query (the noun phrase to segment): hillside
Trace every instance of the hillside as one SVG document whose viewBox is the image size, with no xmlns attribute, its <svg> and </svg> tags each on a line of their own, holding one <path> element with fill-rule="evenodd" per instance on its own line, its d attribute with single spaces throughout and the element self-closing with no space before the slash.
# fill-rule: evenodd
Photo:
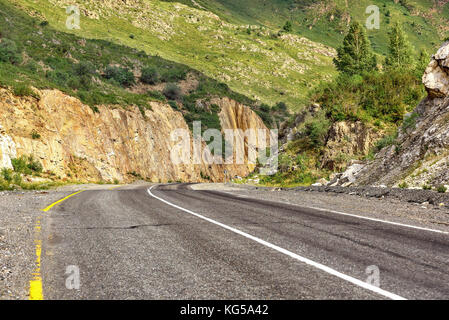
<svg viewBox="0 0 449 320">
<path fill-rule="evenodd" d="M 339 175 L 330 183 L 344 185 L 385 185 L 405 188 L 410 187 L 438 190 L 442 192 L 447 190 L 449 175 L 448 167 L 449 163 L 449 147 L 448 143 L 449 131 L 449 102 L 448 98 L 449 90 L 449 78 L 447 67 L 449 60 L 449 45 L 447 41 L 437 52 L 426 70 L 423 79 L 428 95 L 408 117 L 404 124 L 390 143 L 383 148 L 373 160 L 353 165 L 343 175 Z"/>
<path fill-rule="evenodd" d="M 170 158 L 175 142 L 170 136 L 174 129 L 190 129 L 194 120 L 202 120 L 202 129 L 245 129 L 244 124 L 252 124 L 255 128 L 267 129 L 266 125 L 278 125 L 287 115 L 285 104 L 270 108 L 233 91 L 225 84 L 217 81 L 190 67 L 122 45 L 103 40 L 89 39 L 54 29 L 47 21 L 2 0 L 0 8 L 0 190 L 48 187 L 55 182 L 60 183 L 84 181 L 117 182 L 144 179 L 154 181 L 222 181 L 225 167 L 229 175 L 247 175 L 255 165 L 235 165 L 225 166 L 218 164 L 175 165 Z M 206 159 L 219 154 L 209 154 L 207 147 L 204 152 Z"/>
<path fill-rule="evenodd" d="M 82 0 L 75 1 L 55 0 L 30 1 L 26 0 L 14 0 L 13 3 L 42 21 L 48 21 L 50 27 L 63 32 L 70 32 L 81 37 L 104 40 L 144 51 L 149 54 L 156 55 L 168 60 L 184 64 L 202 72 L 206 75 L 226 84 L 232 89 L 254 100 L 271 105 L 283 102 L 287 104 L 291 110 L 301 109 L 306 98 L 307 91 L 321 80 L 330 79 L 335 73 L 332 61 L 335 51 L 323 45 L 295 35 L 279 34 L 277 29 L 272 29 L 262 26 L 249 26 L 224 21 L 212 12 L 194 8 L 177 3 L 145 0 L 122 1 L 104 1 Z M 65 10 L 66 5 L 78 4 L 81 11 L 81 29 L 67 30 L 65 25 L 67 17 Z"/>
<path fill-rule="evenodd" d="M 275 29 L 281 29 L 287 20 L 292 22 L 293 32 L 318 42 L 335 47 L 339 45 L 348 27 L 350 21 L 355 19 L 363 23 L 369 15 L 364 12 L 369 5 L 377 5 L 380 9 L 380 30 L 369 30 L 369 37 L 378 53 L 385 54 L 387 50 L 388 27 L 395 22 L 401 23 L 410 39 L 417 49 L 426 49 L 430 52 L 435 51 L 443 39 L 449 36 L 448 22 L 449 18 L 449 5 L 447 0 L 328 0 L 324 1 L 312 0 L 250 0 L 246 1 L 234 0 L 181 0 L 180 2 L 196 7 L 200 6 L 215 13 L 224 19 L 238 23 L 260 24 Z"/>
</svg>

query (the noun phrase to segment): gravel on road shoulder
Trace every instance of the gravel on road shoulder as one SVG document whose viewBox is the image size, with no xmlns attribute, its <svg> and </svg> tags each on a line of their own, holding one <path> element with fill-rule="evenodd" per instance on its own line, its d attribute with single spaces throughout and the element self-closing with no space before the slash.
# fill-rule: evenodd
<svg viewBox="0 0 449 320">
<path fill-rule="evenodd" d="M 0 192 L 0 300 L 21 300 L 29 298 L 29 284 L 35 265 L 36 256 L 35 249 L 35 229 L 36 223 L 41 215 L 45 221 L 45 216 L 52 213 L 44 213 L 40 210 L 74 192 L 88 188 L 93 188 L 95 185 L 72 185 L 58 188 L 54 190 L 42 191 L 6 191 Z"/>
</svg>

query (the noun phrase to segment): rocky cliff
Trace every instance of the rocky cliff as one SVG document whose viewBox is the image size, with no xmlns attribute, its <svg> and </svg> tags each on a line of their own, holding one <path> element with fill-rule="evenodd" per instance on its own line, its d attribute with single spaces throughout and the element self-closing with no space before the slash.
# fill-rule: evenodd
<svg viewBox="0 0 449 320">
<path fill-rule="evenodd" d="M 376 185 L 419 187 L 436 187 L 449 184 L 449 42 L 446 42 L 433 57 L 423 77 L 423 82 L 429 95 L 421 102 L 412 114 L 407 115 L 403 127 L 399 129 L 398 136 L 393 144 L 381 150 L 377 155 L 375 160 L 363 165 L 359 164 L 352 166 L 341 176 L 337 177 L 331 184 L 352 185 Z"/>
<path fill-rule="evenodd" d="M 24 155 L 31 155 L 43 165 L 45 171 L 52 172 L 56 177 L 90 181 L 109 180 L 128 181 L 137 177 L 141 177 L 155 182 L 180 181 L 188 182 L 209 180 L 221 182 L 224 178 L 224 169 L 228 170 L 228 176 L 245 175 L 253 169 L 251 165 L 210 165 L 206 163 L 176 165 L 171 160 L 170 153 L 176 142 L 169 137 L 175 128 L 189 130 L 182 114 L 163 103 L 155 102 L 151 104 L 152 110 L 146 110 L 144 115 L 135 107 L 126 108 L 107 106 L 98 106 L 98 112 L 93 112 L 90 107 L 81 103 L 78 99 L 68 96 L 57 90 L 44 90 L 39 93 L 40 99 L 29 97 L 16 97 L 10 91 L 0 88 L 0 167 L 11 168 L 11 159 Z M 251 109 L 230 100 L 219 100 L 222 110 L 221 117 L 226 128 L 231 121 L 239 128 L 240 124 L 248 124 L 256 128 L 266 129 L 265 125 Z M 236 110 L 245 110 L 245 112 L 233 112 Z"/>
</svg>

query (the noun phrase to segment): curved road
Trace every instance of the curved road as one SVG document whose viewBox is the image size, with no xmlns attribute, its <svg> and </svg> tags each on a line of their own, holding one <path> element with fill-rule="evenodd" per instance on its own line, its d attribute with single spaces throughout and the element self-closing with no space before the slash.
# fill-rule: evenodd
<svg viewBox="0 0 449 320">
<path fill-rule="evenodd" d="M 129 186 L 111 190 L 84 191 L 52 208 L 43 224 L 42 263 L 43 294 L 45 299 L 386 299 L 396 297 L 410 299 L 449 299 L 449 234 L 420 230 L 274 202 L 263 201 L 216 191 L 194 191 L 187 184 L 154 186 Z M 80 290 L 66 289 L 66 266 L 77 266 L 80 271 Z M 375 292 L 376 280 L 382 290 Z M 306 263 L 295 256 L 313 262 Z"/>
</svg>

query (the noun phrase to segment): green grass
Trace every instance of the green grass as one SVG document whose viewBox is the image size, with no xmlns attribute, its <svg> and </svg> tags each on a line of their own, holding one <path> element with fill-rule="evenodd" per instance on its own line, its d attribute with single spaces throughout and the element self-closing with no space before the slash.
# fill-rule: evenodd
<svg viewBox="0 0 449 320">
<path fill-rule="evenodd" d="M 143 85 L 139 74 L 144 70 L 154 70 L 158 76 L 155 81 L 158 85 L 172 83 L 177 86 L 190 74 L 198 81 L 198 86 L 185 97 L 179 93 L 169 99 L 189 102 L 185 106 L 181 104 L 177 110 L 182 112 L 186 119 L 198 118 L 190 113 L 198 111 L 189 107 L 199 100 L 206 101 L 213 97 L 228 97 L 257 109 L 256 101 L 232 90 L 227 84 L 220 82 L 186 65 L 167 60 L 157 55 L 148 55 L 145 51 L 134 48 L 129 44 L 123 44 L 119 38 L 106 40 L 98 39 L 87 39 L 78 34 L 68 33 L 66 28 L 57 29 L 53 23 L 41 23 L 44 21 L 61 18 L 59 11 L 53 7 L 51 14 L 44 17 L 32 17 L 28 15 L 29 11 L 4 0 L 0 0 L 0 32 L 8 45 L 6 49 L 9 56 L 23 56 L 27 58 L 19 63 L 14 59 L 3 59 L 0 63 L 0 86 L 10 86 L 17 96 L 32 96 L 39 100 L 38 95 L 32 90 L 31 86 L 41 89 L 54 88 L 59 89 L 69 95 L 77 97 L 85 103 L 91 106 L 94 112 L 98 112 L 98 105 L 118 105 L 125 108 L 131 105 L 137 106 L 144 115 L 145 109 L 151 109 L 150 102 L 155 101 L 167 102 L 161 89 L 155 90 L 151 88 L 143 92 L 133 90 L 134 84 Z M 219 122 L 216 121 L 217 115 L 209 115 L 215 121 L 208 121 L 208 115 L 203 114 L 198 117 L 220 130 Z M 269 111 L 266 121 L 269 126 L 273 121 L 271 114 L 279 114 L 275 111 Z M 44 5 L 38 8 L 44 10 L 50 6 L 46 1 L 38 1 Z M 105 26 L 92 25 L 97 29 L 111 24 L 104 20 Z M 126 36 L 126 41 L 134 40 Z M 133 32 L 137 38 L 140 33 Z"/>
<path fill-rule="evenodd" d="M 269 1 L 263 0 L 196 0 L 197 3 L 230 22 L 262 25 L 280 30 L 284 25 L 286 21 L 291 21 L 293 26 L 293 32 L 307 37 L 312 40 L 335 47 L 339 45 L 347 28 L 347 17 L 364 23 L 369 15 L 364 12 L 369 5 L 377 5 L 380 9 L 380 30 L 369 30 L 368 34 L 376 51 L 384 55 L 387 51 L 389 26 L 396 21 L 402 24 L 416 49 L 426 49 L 432 52 L 449 33 L 448 23 L 449 17 L 449 6 L 446 1 L 434 6 L 435 0 L 407 0 L 408 6 L 402 5 L 405 1 L 379 0 L 360 0 L 356 1 L 336 0 L 321 1 L 317 0 L 273 0 Z M 173 0 L 195 7 L 191 0 Z"/>
<path fill-rule="evenodd" d="M 233 90 L 250 98 L 272 105 L 282 101 L 292 110 L 302 109 L 308 89 L 323 79 L 330 79 L 335 73 L 331 58 L 322 53 L 330 51 L 320 44 L 296 37 L 290 40 L 278 38 L 278 29 L 269 29 L 265 27 L 252 27 L 249 35 L 246 27 L 238 24 L 225 23 L 209 12 L 174 3 L 145 0 L 139 1 L 139 8 L 128 6 L 120 2 L 109 8 L 92 0 L 80 0 L 70 2 L 88 10 L 93 14 L 98 14 L 100 19 L 91 19 L 81 16 L 81 30 L 66 30 L 65 23 L 67 16 L 64 9 L 66 2 L 57 0 L 48 1 L 14 0 L 29 12 L 34 11 L 38 12 L 49 22 L 49 26 L 63 32 L 70 32 L 78 36 L 93 39 L 100 39 L 113 43 L 124 45 L 152 55 L 157 55 L 165 59 L 183 64 L 200 71 L 207 76 L 226 84 Z M 135 38 L 129 38 L 130 33 Z M 77 46 L 74 42 L 75 51 Z"/>
</svg>

